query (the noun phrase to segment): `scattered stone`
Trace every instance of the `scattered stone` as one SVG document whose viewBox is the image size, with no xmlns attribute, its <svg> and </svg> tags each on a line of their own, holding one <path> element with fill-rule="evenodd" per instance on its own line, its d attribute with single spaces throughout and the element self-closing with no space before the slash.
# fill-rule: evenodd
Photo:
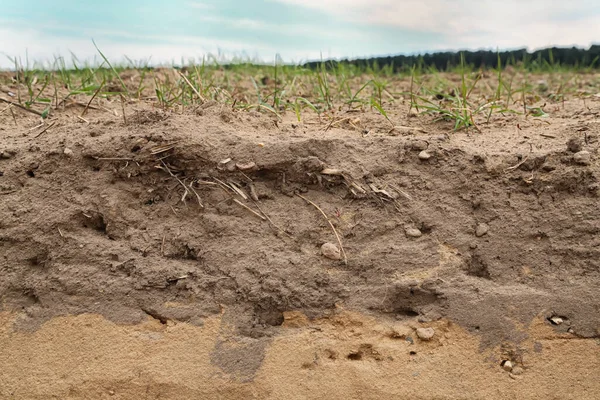
<svg viewBox="0 0 600 400">
<path fill-rule="evenodd" d="M 582 142 L 580 139 L 576 138 L 572 138 L 568 140 L 567 145 L 567 149 L 571 152 L 576 153 L 582 150 Z"/>
<path fill-rule="evenodd" d="M 511 361 L 507 360 L 503 362 L 502 367 L 505 371 L 510 372 L 513 368 L 513 363 Z"/>
<path fill-rule="evenodd" d="M 514 366 L 511 371 L 512 374 L 515 375 L 522 375 L 524 371 L 524 369 L 522 367 L 518 366 Z"/>
<path fill-rule="evenodd" d="M 582 150 L 574 154 L 573 159 L 577 164 L 586 165 L 592 164 L 591 163 L 591 155 L 589 151 Z"/>
<path fill-rule="evenodd" d="M 222 170 L 226 169 L 229 164 L 232 164 L 232 160 L 231 158 L 227 158 L 222 160 L 218 163 L 217 169 Z"/>
<path fill-rule="evenodd" d="M 477 237 L 481 237 L 487 234 L 489 230 L 489 226 L 488 225 L 484 223 L 481 223 L 477 225 L 476 229 L 475 234 Z"/>
<path fill-rule="evenodd" d="M 72 150 L 69 148 L 65 148 L 63 152 L 67 157 L 72 157 L 74 154 L 73 150 Z"/>
<path fill-rule="evenodd" d="M 16 151 L 12 150 L 3 150 L 5 151 L 0 151 L 0 159 L 9 159 L 13 157 L 16 153 Z"/>
<path fill-rule="evenodd" d="M 404 230 L 406 231 L 405 232 L 408 237 L 417 238 L 422 236 L 422 232 L 419 229 L 415 228 L 408 228 Z"/>
<path fill-rule="evenodd" d="M 432 157 L 430 153 L 429 153 L 425 150 L 424 150 L 420 152 L 418 156 L 420 160 L 421 160 L 425 161 L 430 159 Z"/>
<path fill-rule="evenodd" d="M 340 250 L 335 244 L 328 242 L 324 243 L 321 247 L 322 254 L 327 258 L 334 260 L 341 260 L 342 258 Z"/>
<path fill-rule="evenodd" d="M 521 379 L 521 377 L 516 375 L 512 373 L 509 373 L 509 377 L 512 379 L 517 380 Z"/>
<path fill-rule="evenodd" d="M 422 340 L 427 341 L 431 340 L 434 336 L 435 332 L 433 328 L 418 328 L 416 331 L 417 336 Z"/>
<path fill-rule="evenodd" d="M 242 163 L 236 163 L 236 166 L 238 170 L 244 171 L 253 169 L 256 167 L 256 163 L 251 161 L 252 162 Z"/>
<path fill-rule="evenodd" d="M 564 322 L 562 318 L 555 316 L 553 317 L 552 317 L 548 320 L 554 325 L 560 325 Z"/>
</svg>

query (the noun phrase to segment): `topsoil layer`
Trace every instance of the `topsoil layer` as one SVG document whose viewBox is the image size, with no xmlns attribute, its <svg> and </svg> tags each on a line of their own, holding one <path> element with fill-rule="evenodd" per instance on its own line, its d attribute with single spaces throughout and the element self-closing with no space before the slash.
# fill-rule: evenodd
<svg viewBox="0 0 600 400">
<path fill-rule="evenodd" d="M 573 100 L 547 118 L 501 117 L 480 132 L 454 133 L 448 125 L 397 116 L 403 126 L 393 130 L 381 116 L 350 113 L 351 120 L 332 125 L 315 117 L 300 123 L 254 112 L 238 113 L 214 103 L 182 114 L 129 106 L 126 121 L 101 111 L 89 112 L 86 123 L 67 112 L 54 117 L 54 125 L 46 130 L 24 114 L 16 127 L 9 113 L 0 114 L 0 357 L 0 398 L 294 398 L 389 398 L 408 394 L 416 398 L 484 398 L 506 394 L 523 398 L 599 398 L 600 284 L 599 132 L 598 101 L 585 104 Z M 337 260 L 323 256 L 323 243 L 344 247 Z M 433 339 L 414 331 L 423 327 L 433 327 Z"/>
</svg>

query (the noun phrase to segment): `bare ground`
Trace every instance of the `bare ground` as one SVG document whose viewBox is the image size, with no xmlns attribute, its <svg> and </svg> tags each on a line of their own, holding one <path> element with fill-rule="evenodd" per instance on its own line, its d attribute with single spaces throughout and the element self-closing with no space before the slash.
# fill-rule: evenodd
<svg viewBox="0 0 600 400">
<path fill-rule="evenodd" d="M 407 104 L 389 112 L 396 130 L 381 116 L 367 111 L 340 115 L 335 125 L 311 115 L 301 122 L 256 112 L 236 112 L 214 102 L 182 113 L 157 110 L 140 103 L 127 105 L 127 121 L 103 110 L 90 110 L 85 122 L 76 118 L 81 109 L 54 114 L 52 128 L 35 127 L 40 121 L 20 111 L 15 121 L 8 112 L 0 115 L 0 361 L 0 398 L 369 398 L 487 398 L 491 397 L 600 399 L 600 221 L 599 190 L 600 102 L 598 98 L 556 105 L 550 117 L 496 116 L 478 132 L 453 132 L 450 126 L 424 117 L 407 117 Z M 338 245 L 337 232 L 348 261 L 324 258 L 320 246 L 328 242 Z M 420 339 L 417 328 L 433 327 L 432 339 Z"/>
</svg>

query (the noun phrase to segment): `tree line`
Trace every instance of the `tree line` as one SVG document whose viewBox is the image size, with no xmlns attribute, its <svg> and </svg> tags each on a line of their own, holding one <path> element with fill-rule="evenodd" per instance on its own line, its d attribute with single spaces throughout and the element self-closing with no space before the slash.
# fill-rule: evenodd
<svg viewBox="0 0 600 400">
<path fill-rule="evenodd" d="M 439 52 L 414 55 L 399 55 L 383 57 L 321 61 L 308 62 L 303 66 L 313 69 L 322 66 L 329 68 L 334 68 L 339 64 L 352 65 L 362 69 L 386 69 L 390 72 L 404 72 L 413 68 L 426 69 L 434 68 L 439 71 L 448 71 L 464 65 L 474 68 L 491 68 L 511 66 L 522 66 L 533 70 L 540 69 L 552 70 L 563 67 L 589 69 L 600 69 L 600 45 L 593 45 L 588 49 L 573 47 L 569 48 L 555 47 L 542 49 L 530 52 L 525 49 L 502 51 L 484 51 Z"/>
</svg>

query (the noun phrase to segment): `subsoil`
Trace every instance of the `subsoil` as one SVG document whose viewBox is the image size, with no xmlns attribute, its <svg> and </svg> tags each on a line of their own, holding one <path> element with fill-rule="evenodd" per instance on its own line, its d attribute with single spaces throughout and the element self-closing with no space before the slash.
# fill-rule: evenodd
<svg viewBox="0 0 600 400">
<path fill-rule="evenodd" d="M 334 124 L 313 114 L 298 120 L 255 111 L 239 112 L 213 102 L 183 111 L 165 111 L 143 103 L 128 103 L 124 120 L 120 102 L 106 103 L 106 110 L 90 109 L 82 121 L 80 107 L 54 113 L 43 128 L 36 117 L 15 108 L 16 118 L 5 112 L 0 121 L 0 397 L 20 399 L 139 398 L 305 399 L 472 398 L 506 397 L 600 399 L 600 163 L 600 98 L 555 104 L 548 118 L 498 115 L 477 130 L 454 132 L 451 124 L 408 113 L 408 104 L 399 104 L 388 113 L 395 126 L 373 111 L 340 113 Z M 326 258 L 321 251 L 324 243 L 336 245 L 340 257 Z M 433 327 L 434 337 L 426 338 L 416 329 Z"/>
</svg>

